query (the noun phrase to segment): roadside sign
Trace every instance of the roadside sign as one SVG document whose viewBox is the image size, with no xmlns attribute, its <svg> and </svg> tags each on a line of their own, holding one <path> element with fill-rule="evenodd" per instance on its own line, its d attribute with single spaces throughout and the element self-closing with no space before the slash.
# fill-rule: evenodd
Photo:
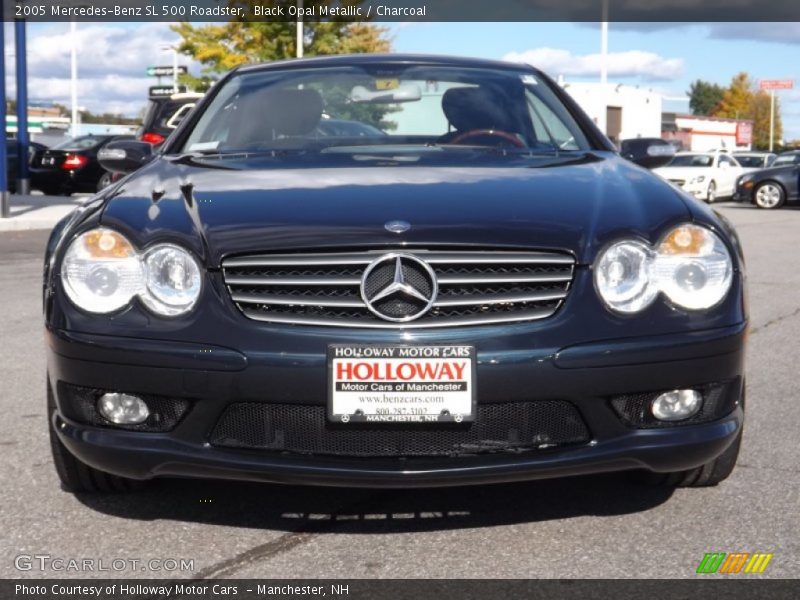
<svg viewBox="0 0 800 600">
<path fill-rule="evenodd" d="M 780 80 L 759 80 L 759 88 L 762 90 L 789 90 L 794 88 L 794 81 L 791 79 L 784 79 Z"/>
<path fill-rule="evenodd" d="M 736 142 L 737 146 L 743 146 L 752 144 L 752 137 L 753 123 L 749 121 L 739 121 L 736 126 Z"/>
<path fill-rule="evenodd" d="M 146 74 L 151 77 L 169 77 L 173 76 L 173 66 L 149 66 L 146 70 Z M 182 65 L 177 67 L 178 74 L 188 74 L 188 68 Z"/>
<path fill-rule="evenodd" d="M 162 85 L 160 86 L 151 86 L 149 89 L 149 97 L 154 98 L 164 97 L 168 97 L 175 93 L 176 93 L 174 87 L 171 85 Z M 177 93 L 185 93 L 187 90 L 186 86 L 180 85 L 177 89 Z"/>
</svg>

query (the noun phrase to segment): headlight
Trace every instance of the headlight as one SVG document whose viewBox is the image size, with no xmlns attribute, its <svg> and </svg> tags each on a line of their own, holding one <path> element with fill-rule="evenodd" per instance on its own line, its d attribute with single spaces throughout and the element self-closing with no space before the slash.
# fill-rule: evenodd
<svg viewBox="0 0 800 600">
<path fill-rule="evenodd" d="M 718 236 L 709 230 L 692 224 L 686 224 L 675 228 L 668 232 L 654 248 L 639 241 L 623 241 L 615 243 L 601 253 L 595 263 L 595 286 L 600 296 L 609 308 L 617 312 L 630 313 L 638 312 L 650 305 L 659 292 L 664 293 L 675 305 L 691 310 L 698 310 L 712 307 L 723 299 L 729 290 L 732 282 L 733 266 L 729 252 Z"/>
<path fill-rule="evenodd" d="M 706 178 L 704 175 L 700 175 L 691 179 L 688 184 L 695 184 L 704 182 Z"/>
<path fill-rule="evenodd" d="M 131 243 L 122 235 L 112 230 L 100 228 L 82 234 L 75 239 L 67 250 L 62 267 L 62 278 L 66 294 L 75 305 L 89 312 L 98 313 L 108 313 L 120 309 L 142 290 L 143 280 L 143 271 L 139 257 Z"/>
<path fill-rule="evenodd" d="M 614 244 L 605 250 L 598 258 L 595 265 L 595 284 L 600 295 L 611 309 L 626 313 L 638 312 L 650 304 L 658 291 L 651 284 L 650 270 L 651 266 L 651 249 L 643 243 L 632 241 L 623 241 Z"/>
<path fill-rule="evenodd" d="M 201 291 L 202 279 L 199 265 L 190 253 L 175 245 L 163 244 L 152 247 L 142 256 L 124 236 L 110 229 L 98 228 L 79 235 L 70 245 L 65 255 L 61 271 L 65 291 L 69 299 L 78 307 L 88 312 L 102 314 L 113 312 L 129 304 L 137 295 L 152 312 L 163 316 L 176 316 L 189 311 L 195 304 Z"/>
<path fill-rule="evenodd" d="M 170 245 L 160 245 L 154 247 L 147 252 L 144 259 L 146 274 L 146 293 L 141 295 L 141 299 L 150 309 L 159 314 L 170 316 L 181 314 L 190 310 L 199 297 L 201 285 L 200 268 L 192 255 L 178 246 Z"/>
<path fill-rule="evenodd" d="M 693 310 L 705 309 L 715 305 L 726 295 L 731 286 L 733 269 L 731 257 L 724 243 L 712 232 L 702 227 L 687 224 L 673 229 L 656 248 L 653 272 L 656 285 L 671 301 L 682 307 Z"/>
</svg>

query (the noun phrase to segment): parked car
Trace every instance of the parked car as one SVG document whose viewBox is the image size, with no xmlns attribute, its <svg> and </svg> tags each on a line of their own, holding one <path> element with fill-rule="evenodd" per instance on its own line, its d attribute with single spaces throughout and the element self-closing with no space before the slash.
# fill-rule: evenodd
<svg viewBox="0 0 800 600">
<path fill-rule="evenodd" d="M 728 198 L 734 195 L 736 180 L 744 171 L 736 159 L 726 152 L 722 151 L 710 152 L 679 152 L 666 166 L 656 169 L 656 173 L 698 199 L 711 203 L 720 198 Z"/>
<path fill-rule="evenodd" d="M 67 195 L 77 192 L 95 192 L 107 185 L 101 181 L 106 174 L 97 159 L 98 151 L 112 141 L 133 140 L 134 136 L 124 135 L 88 135 L 70 139 L 44 151 L 38 166 L 31 168 L 31 186 L 48 195 Z"/>
<path fill-rule="evenodd" d="M 800 151 L 790 151 L 777 156 L 770 168 L 748 173 L 738 178 L 734 200 L 753 203 L 759 208 L 768 209 L 777 209 L 788 203 L 795 203 L 800 201 Z"/>
<path fill-rule="evenodd" d="M 162 144 L 165 140 L 188 114 L 203 94 L 192 92 L 174 94 L 166 97 L 150 98 L 143 122 L 137 134 L 138 138 L 155 146 Z"/>
<path fill-rule="evenodd" d="M 139 141 L 109 143 L 100 156 L 106 169 L 130 173 L 123 188 L 113 188 L 56 226 L 48 244 L 44 280 L 49 428 L 57 473 L 70 490 L 128 489 L 135 481 L 164 476 L 208 477 L 326 485 L 403 487 L 477 484 L 643 468 L 665 485 L 711 486 L 727 478 L 736 463 L 744 414 L 744 342 L 748 324 L 740 243 L 728 222 L 657 176 L 625 159 L 561 87 L 531 66 L 488 60 L 402 55 L 350 55 L 242 67 L 223 77 L 158 151 Z M 324 109 L 331 117 L 384 126 L 388 134 L 358 138 L 316 136 Z M 443 90 L 439 100 L 421 93 L 425 86 Z"/>
<path fill-rule="evenodd" d="M 767 152 L 748 151 L 748 152 L 740 151 L 742 152 L 734 152 L 733 155 L 742 167 L 744 172 L 753 171 L 769 167 L 775 159 L 777 155 L 773 153 Z"/>
<path fill-rule="evenodd" d="M 13 193 L 17 191 L 18 166 L 19 162 L 18 155 L 18 140 L 13 138 L 6 138 L 7 177 L 8 187 L 9 191 Z M 48 149 L 45 145 L 35 142 L 29 142 L 28 161 L 29 167 L 35 167 L 40 163 L 42 155 Z"/>
<path fill-rule="evenodd" d="M 630 139 L 622 140 L 620 144 L 620 154 L 627 159 L 647 167 L 651 164 L 655 166 L 663 165 L 665 157 L 672 158 L 676 153 L 675 146 L 668 141 L 658 138 L 632 138 Z"/>
</svg>

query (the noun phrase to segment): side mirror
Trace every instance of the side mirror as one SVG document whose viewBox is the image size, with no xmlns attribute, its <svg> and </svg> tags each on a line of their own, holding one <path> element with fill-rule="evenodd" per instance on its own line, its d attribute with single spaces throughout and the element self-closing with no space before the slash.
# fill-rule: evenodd
<svg viewBox="0 0 800 600">
<path fill-rule="evenodd" d="M 624 140 L 621 144 L 621 155 L 625 158 L 647 169 L 653 169 L 664 166 L 670 162 L 676 153 L 675 147 L 668 143 L 660 139 L 652 138 L 654 139 L 638 139 Z"/>
<path fill-rule="evenodd" d="M 135 171 L 152 159 L 153 155 L 153 150 L 152 145 L 146 142 L 130 140 L 119 140 L 121 141 L 111 142 L 99 150 L 98 155 L 98 160 L 103 168 L 107 171 L 126 174 Z"/>
</svg>

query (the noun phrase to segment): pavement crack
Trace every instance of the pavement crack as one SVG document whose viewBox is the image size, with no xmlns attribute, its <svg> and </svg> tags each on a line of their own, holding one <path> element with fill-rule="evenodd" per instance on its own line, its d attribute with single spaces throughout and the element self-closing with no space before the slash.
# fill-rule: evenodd
<svg viewBox="0 0 800 600">
<path fill-rule="evenodd" d="M 800 315 L 800 307 L 797 307 L 795 310 L 788 314 L 777 317 L 766 322 L 762 326 L 755 327 L 750 330 L 750 334 L 751 336 L 763 330 L 779 323 L 783 321 Z"/>
<path fill-rule="evenodd" d="M 199 571 L 193 578 L 198 579 L 209 579 L 230 576 L 243 567 L 288 551 L 311 540 L 318 533 L 302 530 L 284 534 L 276 539 L 261 545 L 256 546 L 229 559 L 224 560 Z"/>
</svg>

